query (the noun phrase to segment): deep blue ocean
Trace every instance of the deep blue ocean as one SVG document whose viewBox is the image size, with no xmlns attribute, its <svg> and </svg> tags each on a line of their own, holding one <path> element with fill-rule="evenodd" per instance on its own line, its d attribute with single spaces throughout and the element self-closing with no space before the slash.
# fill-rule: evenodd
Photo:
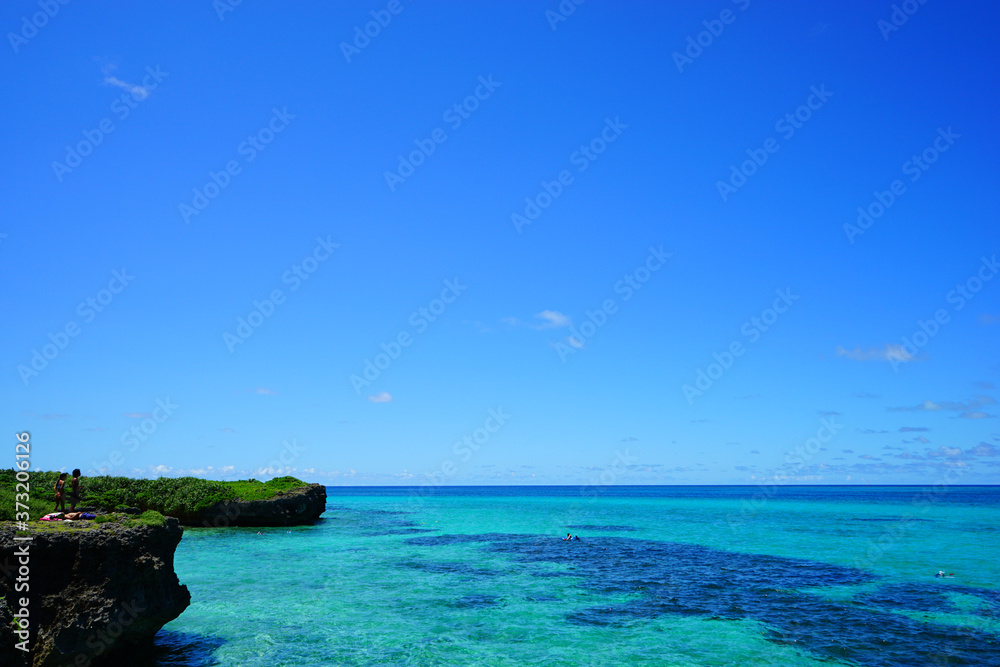
<svg viewBox="0 0 1000 667">
<path fill-rule="evenodd" d="M 314 665 L 824 665 L 1000 665 L 1000 487 L 614 487 L 330 487 L 327 512 L 316 526 L 278 529 L 186 529 L 176 555 L 176 571 L 192 593 L 192 605 L 157 636 L 155 665 L 268 667 Z M 563 541 L 568 532 L 581 540 Z"/>
</svg>

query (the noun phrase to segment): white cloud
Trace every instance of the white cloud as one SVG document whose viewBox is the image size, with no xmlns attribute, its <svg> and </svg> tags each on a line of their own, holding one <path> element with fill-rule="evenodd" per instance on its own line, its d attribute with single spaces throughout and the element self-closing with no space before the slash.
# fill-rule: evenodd
<svg viewBox="0 0 1000 667">
<path fill-rule="evenodd" d="M 551 328 L 571 326 L 572 323 L 570 318 L 558 311 L 550 310 L 543 310 L 535 315 L 536 318 L 541 318 L 544 322 L 535 328 Z"/>
<path fill-rule="evenodd" d="M 916 359 L 907 352 L 901 345 L 895 344 L 888 344 L 883 348 L 870 348 L 863 351 L 859 346 L 849 351 L 839 345 L 836 350 L 836 356 L 843 357 L 857 361 L 882 361 L 902 363 L 914 361 Z"/>
<path fill-rule="evenodd" d="M 967 450 L 969 454 L 976 456 L 989 457 L 993 457 L 1000 456 L 1000 448 L 997 447 L 989 443 L 984 442 L 980 442 L 977 446 L 969 450 Z"/>
<path fill-rule="evenodd" d="M 368 396 L 368 400 L 374 403 L 383 403 L 390 402 L 394 399 L 391 394 L 384 391 L 374 395 Z"/>
<path fill-rule="evenodd" d="M 102 72 L 105 76 L 104 80 L 104 84 L 119 87 L 131 93 L 136 100 L 143 100 L 148 96 L 149 92 L 145 87 L 139 85 L 131 84 L 111 75 L 111 72 L 118 68 L 113 64 L 109 64 L 102 67 Z"/>
<path fill-rule="evenodd" d="M 961 418 L 977 419 L 991 416 L 976 410 L 981 407 L 995 404 L 996 400 L 990 396 L 978 395 L 973 398 L 963 402 L 949 401 L 942 401 L 938 402 L 926 400 L 916 406 L 908 407 L 892 407 L 887 409 L 893 412 L 916 411 L 955 411 L 962 412 Z"/>
</svg>

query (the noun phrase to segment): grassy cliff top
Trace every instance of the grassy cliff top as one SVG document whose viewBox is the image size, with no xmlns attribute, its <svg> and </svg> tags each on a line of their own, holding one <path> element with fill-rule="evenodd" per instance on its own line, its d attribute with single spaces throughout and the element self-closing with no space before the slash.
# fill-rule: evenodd
<svg viewBox="0 0 1000 667">
<path fill-rule="evenodd" d="M 219 502 L 239 500 L 265 500 L 308 484 L 293 477 L 279 477 L 266 482 L 251 480 L 224 482 L 191 477 L 147 479 L 105 476 L 81 477 L 81 500 L 76 506 L 95 508 L 106 511 L 132 507 L 145 511 L 150 510 L 167 515 L 187 515 L 206 509 Z M 54 487 L 60 473 L 38 471 L 30 473 L 28 502 L 15 494 L 23 493 L 23 487 L 18 488 L 14 469 L 0 470 L 0 521 L 11 521 L 25 509 L 15 507 L 16 501 L 28 506 L 29 519 L 34 521 L 52 510 L 55 504 Z M 67 504 L 69 510 L 70 477 L 66 479 Z"/>
<path fill-rule="evenodd" d="M 155 511 L 149 510 L 139 515 L 130 515 L 122 513 L 114 513 L 99 515 L 95 520 L 84 520 L 65 522 L 31 521 L 29 531 L 18 531 L 16 522 L 9 521 L 0 521 L 0 530 L 15 530 L 18 535 L 29 535 L 35 533 L 56 533 L 86 530 L 111 530 L 144 526 L 161 526 L 166 524 L 166 517 Z"/>
</svg>

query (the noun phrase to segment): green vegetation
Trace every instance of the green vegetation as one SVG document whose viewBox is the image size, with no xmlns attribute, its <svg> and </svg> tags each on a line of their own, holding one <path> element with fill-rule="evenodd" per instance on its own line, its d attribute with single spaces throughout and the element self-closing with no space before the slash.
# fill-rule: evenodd
<svg viewBox="0 0 1000 667">
<path fill-rule="evenodd" d="M 237 498 L 245 501 L 269 499 L 287 491 L 306 486 L 304 482 L 294 477 L 287 476 L 285 477 L 275 478 L 267 482 L 259 482 L 255 480 L 229 482 L 225 483 L 233 490 Z"/>
<path fill-rule="evenodd" d="M 112 511 L 122 508 L 135 508 L 145 512 L 134 521 L 156 521 L 154 513 L 162 524 L 162 515 L 175 516 L 189 516 L 206 509 L 219 502 L 238 500 L 264 500 L 307 484 L 293 477 L 283 477 L 264 482 L 253 480 L 222 482 L 191 477 L 147 479 L 135 479 L 123 477 L 99 476 L 82 478 L 81 489 L 82 500 L 77 507 L 92 507 L 104 511 Z M 53 509 L 54 503 L 54 486 L 60 472 L 30 472 L 30 493 L 28 501 L 30 520 L 36 520 Z M 15 520 L 15 470 L 0 470 L 0 521 Z M 69 491 L 69 477 L 67 483 L 67 496 Z M 70 505 L 67 498 L 67 510 Z"/>
<path fill-rule="evenodd" d="M 161 526 L 165 524 L 166 518 L 160 513 L 153 511 L 148 511 L 138 516 L 121 513 L 114 513 L 99 515 L 95 520 L 89 521 L 59 522 L 45 522 L 37 521 L 31 523 L 29 532 L 17 531 L 18 535 L 28 535 L 39 532 L 51 533 L 56 532 L 68 532 L 82 530 L 129 528 L 144 526 Z"/>
</svg>

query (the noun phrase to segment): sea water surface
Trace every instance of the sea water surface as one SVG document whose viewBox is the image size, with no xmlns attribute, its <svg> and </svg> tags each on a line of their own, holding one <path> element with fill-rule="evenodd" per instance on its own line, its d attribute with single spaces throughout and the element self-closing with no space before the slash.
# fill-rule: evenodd
<svg viewBox="0 0 1000 667">
<path fill-rule="evenodd" d="M 571 487 L 328 487 L 328 510 L 314 527 L 186 529 L 176 554 L 176 573 L 192 594 L 192 605 L 158 634 L 153 665 L 270 667 L 316 665 L 807 665 L 1000 665 L 1000 487 Z M 580 536 L 580 541 L 562 541 L 567 532 Z M 937 579 L 939 569 L 955 576 Z"/>
</svg>

